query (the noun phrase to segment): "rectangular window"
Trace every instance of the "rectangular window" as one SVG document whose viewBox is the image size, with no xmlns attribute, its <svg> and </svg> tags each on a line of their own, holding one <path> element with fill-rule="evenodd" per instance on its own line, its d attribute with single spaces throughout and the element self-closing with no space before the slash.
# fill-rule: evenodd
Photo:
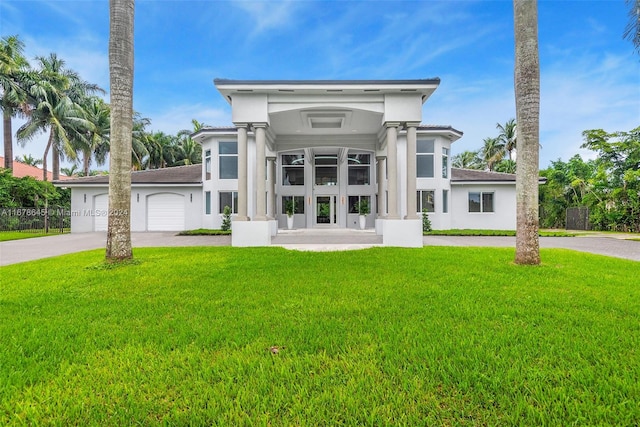
<svg viewBox="0 0 640 427">
<path fill-rule="evenodd" d="M 211 193 L 210 191 L 206 191 L 205 194 L 205 214 L 210 215 L 211 213 Z"/>
<path fill-rule="evenodd" d="M 447 148 L 442 148 L 442 178 L 448 178 L 448 165 L 449 149 Z"/>
<path fill-rule="evenodd" d="M 364 201 L 362 202 L 366 202 L 368 207 L 369 207 L 369 213 L 371 213 L 371 209 L 370 196 L 349 196 L 348 198 L 349 202 L 348 206 L 350 215 L 351 214 L 359 214 L 358 207 L 359 202 Z"/>
<path fill-rule="evenodd" d="M 435 196 L 435 190 L 417 190 L 417 204 L 418 212 L 422 212 L 425 208 L 429 212 L 435 212 L 435 204 L 434 200 Z"/>
<path fill-rule="evenodd" d="M 282 200 L 281 211 L 282 214 L 286 214 L 286 208 L 288 203 L 293 199 L 294 201 L 294 214 L 304 214 L 305 210 L 305 196 L 282 196 Z"/>
<path fill-rule="evenodd" d="M 348 154 L 348 185 L 370 185 L 370 168 L 371 158 L 370 154 Z"/>
<path fill-rule="evenodd" d="M 442 212 L 444 213 L 448 213 L 448 191 L 447 189 L 443 189 L 442 192 Z"/>
<path fill-rule="evenodd" d="M 469 212 L 482 212 L 489 213 L 494 212 L 494 192 L 469 192 Z"/>
<path fill-rule="evenodd" d="M 417 140 L 417 177 L 422 178 L 434 178 L 434 140 Z"/>
<path fill-rule="evenodd" d="M 238 163 L 237 142 L 219 142 L 219 179 L 238 179 Z"/>
<path fill-rule="evenodd" d="M 314 160 L 315 162 L 315 185 L 337 185 L 338 173 L 338 160 L 336 155 L 316 155 Z"/>
<path fill-rule="evenodd" d="M 211 177 L 211 150 L 206 150 L 205 153 L 205 179 L 210 181 Z"/>
<path fill-rule="evenodd" d="M 304 186 L 304 154 L 295 154 L 293 155 L 281 155 L 282 165 L 282 185 L 287 186 Z"/>
<path fill-rule="evenodd" d="M 238 193 L 236 192 L 219 192 L 219 213 L 224 213 L 224 207 L 229 205 L 232 213 L 236 214 L 239 212 L 237 211 Z"/>
</svg>

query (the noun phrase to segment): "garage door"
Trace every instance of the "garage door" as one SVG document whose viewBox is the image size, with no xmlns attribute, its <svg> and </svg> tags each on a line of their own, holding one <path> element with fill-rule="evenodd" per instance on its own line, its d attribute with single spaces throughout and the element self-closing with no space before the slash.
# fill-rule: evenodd
<svg viewBox="0 0 640 427">
<path fill-rule="evenodd" d="M 94 221 L 94 231 L 106 231 L 108 224 L 108 194 L 103 194 L 101 195 L 95 196 L 94 201 L 93 217 Z"/>
<path fill-rule="evenodd" d="M 180 231 L 185 229 L 185 207 L 184 196 L 176 194 L 163 193 L 149 196 L 147 204 L 147 229 L 150 231 Z"/>
</svg>

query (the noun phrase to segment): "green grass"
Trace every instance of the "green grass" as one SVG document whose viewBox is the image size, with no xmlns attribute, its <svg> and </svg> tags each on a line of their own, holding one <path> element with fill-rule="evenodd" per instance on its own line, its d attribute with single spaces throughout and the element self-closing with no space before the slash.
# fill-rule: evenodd
<svg viewBox="0 0 640 427">
<path fill-rule="evenodd" d="M 61 233 L 59 229 L 50 229 L 48 233 L 43 230 L 36 230 L 14 231 L 0 231 L 0 241 L 18 240 L 39 237 L 69 233 L 70 229 L 66 229 Z"/>
<path fill-rule="evenodd" d="M 564 250 L 542 250 L 543 265 L 535 267 L 515 266 L 513 249 L 426 247 L 422 249 L 377 248 L 346 252 L 290 252 L 280 248 L 207 247 L 135 249 L 136 263 L 105 268 L 100 250 L 0 268 L 0 425 L 8 425 L 431 425 L 637 425 L 640 421 L 640 293 L 637 279 L 640 263 Z M 285 346 L 277 355 L 267 350 L 270 346 Z"/>
<path fill-rule="evenodd" d="M 192 236 L 207 235 L 230 235 L 232 230 L 209 229 L 195 229 L 193 230 L 188 230 L 178 233 L 178 235 Z"/>
<path fill-rule="evenodd" d="M 449 230 L 436 230 L 422 233 L 425 235 L 456 236 L 516 236 L 516 230 L 492 230 L 470 229 L 451 229 Z M 539 235 L 543 237 L 573 237 L 577 235 L 577 233 L 568 231 L 556 230 L 540 230 Z"/>
</svg>

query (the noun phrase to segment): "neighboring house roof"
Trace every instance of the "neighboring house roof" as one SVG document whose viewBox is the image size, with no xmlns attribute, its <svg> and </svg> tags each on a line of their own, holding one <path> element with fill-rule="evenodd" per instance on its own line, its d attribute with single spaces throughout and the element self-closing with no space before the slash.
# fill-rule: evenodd
<svg viewBox="0 0 640 427">
<path fill-rule="evenodd" d="M 13 176 L 19 178 L 23 177 L 30 176 L 38 180 L 42 180 L 43 176 L 43 169 L 35 166 L 28 165 L 19 161 L 13 160 Z M 53 173 L 47 170 L 47 178 L 50 182 L 53 178 Z M 70 179 L 66 175 L 60 174 L 60 180 L 65 180 Z M 0 165 L 4 165 L 4 157 L 0 157 Z"/>
<path fill-rule="evenodd" d="M 515 183 L 517 175 L 504 173 L 488 171 L 468 169 L 451 168 L 451 183 L 480 182 L 492 182 Z"/>
<path fill-rule="evenodd" d="M 202 164 L 181 166 L 157 169 L 134 171 L 131 174 L 132 185 L 151 184 L 161 185 L 176 184 L 184 185 L 187 184 L 202 184 Z M 109 175 L 101 175 L 99 176 L 93 176 L 76 178 L 62 181 L 55 181 L 54 184 L 68 186 L 97 185 L 107 185 L 109 182 Z"/>
</svg>

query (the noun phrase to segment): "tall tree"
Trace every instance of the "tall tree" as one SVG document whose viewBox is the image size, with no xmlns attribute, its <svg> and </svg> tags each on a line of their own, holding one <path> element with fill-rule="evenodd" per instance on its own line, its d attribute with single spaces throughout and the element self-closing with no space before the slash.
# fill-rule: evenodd
<svg viewBox="0 0 640 427">
<path fill-rule="evenodd" d="M 629 7 L 629 21 L 626 27 L 624 32 L 623 37 L 629 39 L 633 44 L 637 52 L 640 53 L 640 0 L 625 0 Z"/>
<path fill-rule="evenodd" d="M 85 98 L 83 108 L 89 127 L 80 132 L 74 140 L 76 149 L 82 153 L 83 161 L 83 172 L 84 176 L 88 176 L 92 157 L 95 158 L 97 164 L 102 166 L 105 162 L 109 149 L 110 117 L 109 106 L 99 97 L 93 96 Z"/>
<path fill-rule="evenodd" d="M 24 81 L 24 74 L 29 67 L 29 64 L 23 55 L 24 43 L 16 36 L 3 37 L 0 43 L 0 107 L 3 113 L 4 164 L 3 167 L 10 170 L 13 170 L 13 141 L 12 118 L 21 112 L 20 107 L 24 105 L 26 101 L 26 92 L 23 85 Z"/>
<path fill-rule="evenodd" d="M 130 214 L 131 186 L 133 107 L 134 38 L 134 0 L 110 0 L 110 28 L 109 51 L 110 89 L 111 121 L 110 149 L 109 200 L 109 210 L 106 249 L 106 261 L 113 262 L 133 258 L 131 243 Z"/>
<path fill-rule="evenodd" d="M 518 128 L 517 148 L 518 156 L 518 165 L 516 175 L 517 223 L 515 264 L 540 265 L 539 244 L 538 188 L 539 174 L 539 121 L 540 99 L 540 72 L 539 65 L 537 0 L 514 0 L 515 65 L 514 70 L 515 99 Z"/>
<path fill-rule="evenodd" d="M 483 146 L 481 150 L 481 158 L 484 163 L 486 167 L 489 171 L 493 171 L 495 169 L 495 165 L 503 159 L 505 150 L 504 144 L 500 140 L 499 138 L 485 138 L 483 141 Z"/>
<path fill-rule="evenodd" d="M 17 133 L 18 141 L 23 144 L 42 131 L 49 131 L 49 136 L 43 157 L 43 180 L 47 179 L 47 165 L 49 150 L 53 151 L 52 159 L 54 180 L 59 179 L 59 159 L 62 152 L 70 159 L 75 160 L 76 156 L 72 141 L 82 129 L 90 128 L 90 124 L 85 118 L 81 103 L 83 97 L 100 89 L 96 86 L 83 81 L 76 72 L 67 68 L 64 61 L 55 54 L 50 54 L 48 57 L 37 57 L 39 68 L 37 72 L 27 85 L 29 86 L 28 97 L 32 107 L 27 116 L 27 122 L 19 128 Z"/>
<path fill-rule="evenodd" d="M 503 125 L 499 123 L 496 124 L 496 127 L 500 133 L 499 132 L 498 138 L 506 151 L 508 156 L 508 160 L 514 160 L 512 154 L 516 147 L 517 137 L 517 128 L 515 119 L 512 118 Z"/>
<path fill-rule="evenodd" d="M 41 159 L 34 158 L 31 154 L 28 154 L 24 155 L 20 156 L 22 157 L 16 156 L 15 161 L 23 163 L 27 165 L 37 167 L 43 163 Z"/>
</svg>

